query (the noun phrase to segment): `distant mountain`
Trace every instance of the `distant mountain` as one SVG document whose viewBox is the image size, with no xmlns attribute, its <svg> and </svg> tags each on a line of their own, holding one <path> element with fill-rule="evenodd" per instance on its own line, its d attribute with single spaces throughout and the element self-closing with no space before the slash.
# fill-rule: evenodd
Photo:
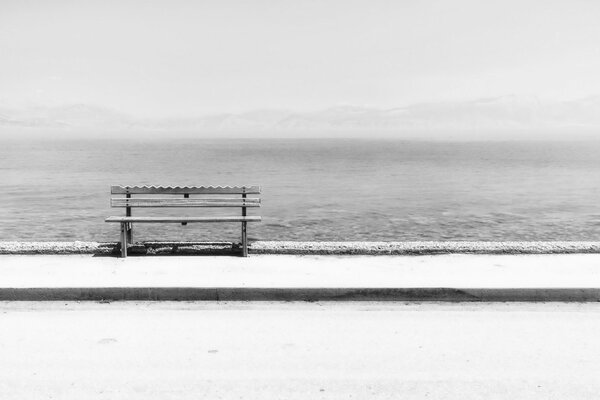
<svg viewBox="0 0 600 400">
<path fill-rule="evenodd" d="M 450 130 L 509 129 L 600 128 L 600 96 L 561 102 L 544 102 L 534 97 L 514 96 L 503 96 L 456 102 L 429 102 L 388 109 L 348 106 L 334 107 L 311 112 L 296 112 L 287 110 L 267 109 L 235 114 L 231 113 L 181 118 L 146 119 L 135 118 L 107 108 L 79 104 L 60 107 L 36 107 L 21 109 L 0 108 L 0 127 L 73 128 L 155 130 L 199 131 L 240 130 L 248 131 L 341 130 Z"/>
<path fill-rule="evenodd" d="M 127 115 L 107 108 L 82 104 L 75 104 L 59 107 L 43 107 L 39 106 L 20 109 L 10 109 L 4 108 L 0 109 L 0 126 L 10 126 L 43 128 L 84 128 L 117 129 L 126 128 L 135 125 L 135 120 Z"/>
<path fill-rule="evenodd" d="M 201 130 L 221 130 L 256 129 L 261 130 L 275 127 L 277 123 L 288 116 L 291 112 L 284 110 L 266 110 L 256 110 L 244 113 L 236 114 L 217 114 L 192 118 L 172 118 L 153 120 L 142 120 L 138 121 L 138 126 L 149 129 L 156 129 Z"/>
</svg>

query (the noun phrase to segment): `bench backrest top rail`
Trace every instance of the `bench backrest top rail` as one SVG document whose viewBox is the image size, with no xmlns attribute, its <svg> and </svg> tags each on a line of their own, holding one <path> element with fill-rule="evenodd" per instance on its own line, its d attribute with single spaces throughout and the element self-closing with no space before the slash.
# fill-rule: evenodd
<svg viewBox="0 0 600 400">
<path fill-rule="evenodd" d="M 150 207 L 154 208 L 159 207 L 260 207 L 260 198 L 171 198 L 120 198 L 111 198 L 111 207 Z"/>
<path fill-rule="evenodd" d="M 260 194 L 262 189 L 258 186 L 126 186 L 119 185 L 115 186 L 111 186 L 111 194 L 186 194 Z"/>
</svg>

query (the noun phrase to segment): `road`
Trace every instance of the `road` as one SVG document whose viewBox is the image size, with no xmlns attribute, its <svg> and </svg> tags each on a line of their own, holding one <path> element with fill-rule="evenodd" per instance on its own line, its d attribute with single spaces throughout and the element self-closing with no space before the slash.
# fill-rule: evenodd
<svg viewBox="0 0 600 400">
<path fill-rule="evenodd" d="M 325 303 L 206 303 L 120 302 L 107 304 L 47 302 L 43 303 L 0 302 L 0 399 L 9 399 L 287 399 L 523 399 L 540 398 L 575 399 L 596 398 L 600 390 L 600 303 L 487 303 L 479 304 Z"/>
</svg>

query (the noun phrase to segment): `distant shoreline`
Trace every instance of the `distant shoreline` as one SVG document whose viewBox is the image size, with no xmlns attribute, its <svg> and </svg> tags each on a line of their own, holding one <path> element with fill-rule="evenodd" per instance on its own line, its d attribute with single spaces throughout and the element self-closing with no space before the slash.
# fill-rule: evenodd
<svg viewBox="0 0 600 400">
<path fill-rule="evenodd" d="M 484 242 L 470 241 L 433 241 L 411 242 L 326 242 L 288 241 L 255 241 L 250 244 L 250 254 L 286 254 L 309 255 L 425 255 L 448 254 L 567 254 L 600 253 L 600 241 L 547 242 L 537 241 Z M 83 254 L 106 255 L 118 255 L 118 242 L 38 242 L 8 241 L 0 243 L 0 255 L 57 254 Z M 226 242 L 147 242 L 136 245 L 129 251 L 133 254 L 160 255 L 202 255 L 235 254 L 233 249 L 238 245 Z"/>
</svg>

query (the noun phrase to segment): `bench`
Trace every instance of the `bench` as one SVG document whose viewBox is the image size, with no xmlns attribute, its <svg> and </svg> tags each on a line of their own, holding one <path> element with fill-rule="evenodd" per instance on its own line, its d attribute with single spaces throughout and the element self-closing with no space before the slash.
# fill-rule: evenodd
<svg viewBox="0 0 600 400">
<path fill-rule="evenodd" d="M 180 223 L 184 226 L 188 223 L 231 222 L 241 223 L 241 242 L 242 256 L 246 258 L 248 254 L 247 235 L 247 222 L 261 222 L 261 216 L 248 216 L 246 208 L 251 207 L 260 207 L 260 197 L 247 197 L 247 195 L 258 195 L 261 191 L 259 186 L 242 186 L 236 187 L 202 186 L 169 187 L 157 186 L 111 186 L 111 207 L 125 208 L 125 216 L 111 216 L 105 219 L 105 222 L 120 223 L 121 229 L 120 240 L 122 257 L 127 257 L 127 243 L 133 243 L 133 223 Z M 157 208 L 207 207 L 214 208 L 241 208 L 241 215 L 229 216 L 205 216 L 201 217 L 179 216 L 132 216 L 132 211 L 134 207 Z M 212 197 L 216 194 L 220 197 Z"/>
</svg>

